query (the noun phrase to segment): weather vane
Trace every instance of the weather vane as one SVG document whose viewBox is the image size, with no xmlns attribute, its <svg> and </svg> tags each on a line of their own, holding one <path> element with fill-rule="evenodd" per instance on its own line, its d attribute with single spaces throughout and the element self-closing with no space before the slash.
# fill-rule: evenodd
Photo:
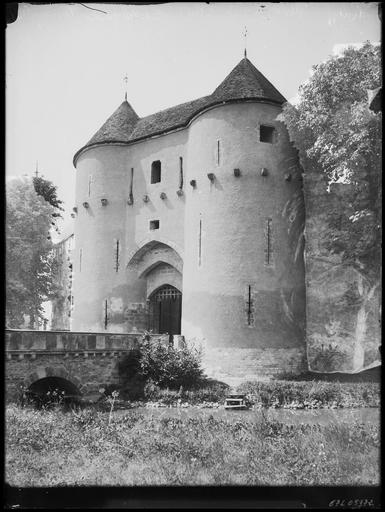
<svg viewBox="0 0 385 512">
<path fill-rule="evenodd" d="M 245 25 L 244 30 L 244 43 L 245 47 L 244 52 L 244 57 L 247 58 L 247 28 Z"/>
<path fill-rule="evenodd" d="M 124 80 L 126 86 L 125 95 L 125 99 L 127 102 L 127 90 L 128 78 L 127 73 L 123 79 L 123 82 Z"/>
</svg>

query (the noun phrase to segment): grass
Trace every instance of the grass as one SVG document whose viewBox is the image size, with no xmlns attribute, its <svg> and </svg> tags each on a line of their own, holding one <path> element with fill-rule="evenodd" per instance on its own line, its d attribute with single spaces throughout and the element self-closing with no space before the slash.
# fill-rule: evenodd
<svg viewBox="0 0 385 512">
<path fill-rule="evenodd" d="M 263 411 L 257 420 L 228 421 L 210 415 L 204 418 L 160 418 L 131 410 L 122 415 L 114 415 L 109 425 L 109 414 L 87 409 L 74 413 L 57 410 L 42 411 L 10 405 L 6 408 L 6 478 L 9 485 L 18 486 L 151 485 L 377 485 L 379 481 L 379 425 L 352 422 L 321 425 L 289 425 L 270 420 Z"/>
<path fill-rule="evenodd" d="M 295 381 L 273 380 L 271 381 L 252 381 L 246 382 L 237 387 L 236 391 L 247 395 L 250 401 L 257 407 L 267 407 L 301 409 L 380 407 L 380 384 L 376 382 L 344 382 L 334 381 L 330 382 L 321 380 Z M 190 390 L 178 389 L 180 390 L 162 389 L 157 386 L 150 386 L 144 389 L 144 393 L 139 399 L 140 403 L 149 402 L 156 402 L 160 404 L 176 406 L 180 402 L 190 405 L 223 403 L 230 387 L 218 381 L 205 381 L 200 388 Z M 124 401 L 125 393 L 123 392 L 120 396 Z"/>
</svg>

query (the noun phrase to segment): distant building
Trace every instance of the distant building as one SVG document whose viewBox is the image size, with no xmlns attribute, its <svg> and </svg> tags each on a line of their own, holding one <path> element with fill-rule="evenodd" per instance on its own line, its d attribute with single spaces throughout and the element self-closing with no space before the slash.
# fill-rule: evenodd
<svg viewBox="0 0 385 512">
<path fill-rule="evenodd" d="M 73 302 L 72 289 L 72 252 L 74 248 L 74 233 L 67 234 L 60 241 L 56 243 L 54 247 L 55 255 L 55 259 L 57 263 L 57 269 L 55 283 L 58 290 L 58 294 L 56 299 L 52 301 L 52 312 L 50 330 L 70 330 L 71 326 L 71 318 Z"/>
</svg>

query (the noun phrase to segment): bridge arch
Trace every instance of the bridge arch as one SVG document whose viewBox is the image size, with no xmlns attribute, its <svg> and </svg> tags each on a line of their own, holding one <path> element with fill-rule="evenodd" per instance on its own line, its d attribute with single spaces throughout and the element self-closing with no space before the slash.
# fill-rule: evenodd
<svg viewBox="0 0 385 512">
<path fill-rule="evenodd" d="M 56 384 L 56 388 L 65 390 L 68 394 L 81 395 L 83 386 L 81 380 L 69 373 L 67 369 L 63 366 L 56 367 L 48 366 L 41 366 L 27 376 L 24 381 L 24 387 L 27 389 L 32 390 L 36 389 L 37 391 L 45 389 L 54 389 Z"/>
</svg>

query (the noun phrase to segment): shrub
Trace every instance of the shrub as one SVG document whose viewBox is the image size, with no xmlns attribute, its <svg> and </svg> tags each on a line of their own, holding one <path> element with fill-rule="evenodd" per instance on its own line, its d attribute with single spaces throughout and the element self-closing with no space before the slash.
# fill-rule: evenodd
<svg viewBox="0 0 385 512">
<path fill-rule="evenodd" d="M 160 342 L 154 342 L 150 340 L 144 339 L 141 345 L 141 355 L 140 362 L 142 375 L 147 382 L 150 379 L 157 385 L 162 388 L 179 389 L 181 385 L 185 388 L 190 388 L 196 386 L 203 376 L 203 371 L 201 368 L 201 352 L 193 347 L 187 347 L 175 349 Z"/>
<path fill-rule="evenodd" d="M 135 387 L 137 395 L 151 394 L 156 396 L 156 386 L 160 388 L 169 388 L 173 390 L 179 389 L 182 385 L 186 389 L 198 386 L 203 377 L 203 371 L 201 367 L 201 353 L 197 348 L 187 346 L 183 348 L 174 349 L 173 347 L 167 346 L 159 341 L 153 341 L 145 336 L 140 344 L 140 348 L 132 351 L 119 362 L 118 369 L 126 394 L 133 394 Z"/>
</svg>

